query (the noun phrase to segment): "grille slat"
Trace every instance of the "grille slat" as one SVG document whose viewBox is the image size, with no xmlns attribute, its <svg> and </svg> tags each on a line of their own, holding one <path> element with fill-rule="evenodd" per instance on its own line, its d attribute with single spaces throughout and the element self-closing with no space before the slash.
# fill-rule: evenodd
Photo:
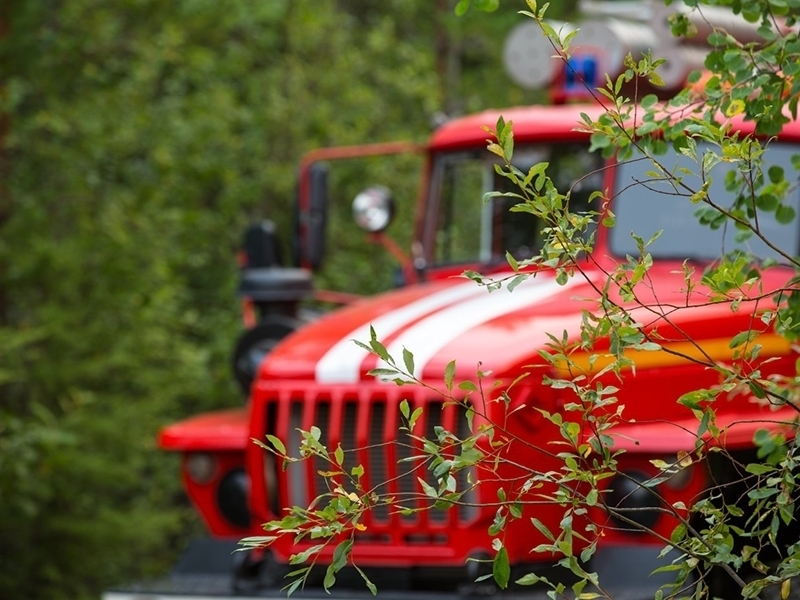
<svg viewBox="0 0 800 600">
<path fill-rule="evenodd" d="M 308 432 L 313 425 L 321 430 L 320 442 L 326 445 L 332 455 L 339 443 L 344 451 L 343 469 L 347 475 L 336 479 L 349 491 L 354 490 L 348 476 L 356 465 L 361 464 L 366 470 L 361 482 L 365 490 L 373 489 L 380 496 L 393 496 L 395 504 L 423 510 L 403 515 L 385 505 L 379 505 L 365 515 L 363 522 L 369 531 L 380 533 L 380 539 L 393 543 L 420 543 L 419 532 L 429 528 L 438 532 L 422 542 L 447 544 L 446 532 L 450 527 L 466 526 L 478 517 L 478 509 L 460 506 L 448 511 L 431 508 L 431 499 L 426 497 L 417 476 L 436 488 L 437 484 L 427 461 L 406 459 L 423 456 L 421 441 L 413 439 L 407 431 L 401 430 L 403 423 L 399 407 L 402 399 L 407 398 L 411 411 L 422 406 L 423 412 L 416 425 L 414 435 L 437 441 L 437 428 L 442 427 L 462 439 L 469 433 L 464 408 L 454 404 L 443 406 L 441 399 L 427 396 L 424 392 L 390 392 L 385 385 L 343 391 L 335 396 L 307 391 L 266 400 L 279 405 L 266 411 L 275 421 L 267 424 L 266 431 L 283 439 L 289 453 L 295 455 L 301 439 L 298 427 Z M 276 497 L 289 505 L 307 506 L 318 495 L 330 492 L 333 484 L 318 472 L 333 470 L 332 465 L 319 457 L 289 465 L 285 470 L 279 469 L 275 477 L 268 479 L 280 488 Z M 467 471 L 462 471 L 456 475 L 459 491 L 467 488 Z"/>
</svg>

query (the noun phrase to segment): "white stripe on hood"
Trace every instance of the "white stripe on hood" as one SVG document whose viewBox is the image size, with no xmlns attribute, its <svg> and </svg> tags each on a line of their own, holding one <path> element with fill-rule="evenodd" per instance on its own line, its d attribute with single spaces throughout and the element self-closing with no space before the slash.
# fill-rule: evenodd
<svg viewBox="0 0 800 600">
<path fill-rule="evenodd" d="M 415 301 L 381 316 L 351 332 L 330 348 L 317 364 L 315 372 L 316 381 L 320 383 L 354 383 L 359 381 L 361 364 L 369 356 L 368 352 L 355 344 L 354 339 L 368 344 L 370 337 L 370 325 L 374 328 L 379 340 L 387 338 L 408 325 L 430 313 L 464 299 L 486 293 L 484 288 L 470 280 L 458 284 Z"/>
<path fill-rule="evenodd" d="M 402 365 L 402 352 L 405 347 L 414 355 L 415 377 L 420 377 L 429 361 L 444 347 L 473 328 L 552 296 L 562 290 L 573 286 L 584 280 L 576 277 L 570 278 L 565 285 L 559 285 L 552 277 L 545 280 L 530 278 L 519 285 L 511 293 L 504 288 L 490 293 L 485 291 L 479 296 L 446 308 L 419 321 L 405 331 L 386 348 L 398 365 Z M 384 367 L 388 366 L 381 360 L 377 366 Z"/>
</svg>

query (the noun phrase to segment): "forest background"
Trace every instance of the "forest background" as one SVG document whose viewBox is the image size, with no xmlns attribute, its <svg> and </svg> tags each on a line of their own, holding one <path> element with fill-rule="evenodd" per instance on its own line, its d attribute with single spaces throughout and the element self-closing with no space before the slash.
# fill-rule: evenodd
<svg viewBox="0 0 800 600">
<path fill-rule="evenodd" d="M 501 69 L 502 43 L 525 3 L 505 2 L 490 20 L 476 10 L 456 18 L 452 0 L 5 0 L 0 5 L 0 550 L 0 597 L 20 599 L 96 598 L 106 586 L 164 573 L 190 539 L 204 533 L 180 489 L 177 457 L 158 452 L 155 441 L 159 427 L 193 413 L 243 403 L 230 371 L 230 354 L 239 329 L 236 252 L 246 223 L 273 218 L 288 241 L 298 159 L 309 148 L 400 139 L 425 141 L 437 116 L 542 100 L 510 83 Z M 335 249 L 320 285 L 370 294 L 391 280 L 392 262 L 335 225 L 328 244 Z M 412 159 L 337 170 L 334 213 L 346 215 L 356 189 L 378 181 L 395 189 L 402 213 L 411 214 L 419 165 Z M 556 2 L 548 13 L 553 18 L 569 18 L 576 2 Z M 410 232 L 401 226 L 394 234 L 403 244 Z"/>
</svg>

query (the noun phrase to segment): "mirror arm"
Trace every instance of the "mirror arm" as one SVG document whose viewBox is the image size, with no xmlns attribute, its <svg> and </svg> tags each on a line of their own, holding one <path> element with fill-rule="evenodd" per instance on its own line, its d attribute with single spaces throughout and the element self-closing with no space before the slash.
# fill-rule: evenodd
<svg viewBox="0 0 800 600">
<path fill-rule="evenodd" d="M 299 214 L 298 233 L 302 247 L 306 245 L 309 235 L 309 227 L 307 221 L 311 206 L 310 189 L 310 174 L 313 165 L 318 162 L 358 158 L 362 157 L 424 152 L 425 146 L 412 142 L 402 141 L 346 146 L 320 148 L 309 151 L 301 158 L 299 168 L 298 204 Z M 310 269 L 310 264 L 307 257 L 303 256 L 301 267 Z"/>
<path fill-rule="evenodd" d="M 414 283 L 419 280 L 418 273 L 413 264 L 410 258 L 395 241 L 393 238 L 384 232 L 376 232 L 368 235 L 369 241 L 373 243 L 379 243 L 384 246 L 389 253 L 397 260 L 407 283 Z"/>
<path fill-rule="evenodd" d="M 427 262 L 424 256 L 424 253 L 422 245 L 418 239 L 412 243 L 412 266 L 416 277 L 415 281 L 420 282 L 425 281 L 426 277 Z"/>
</svg>

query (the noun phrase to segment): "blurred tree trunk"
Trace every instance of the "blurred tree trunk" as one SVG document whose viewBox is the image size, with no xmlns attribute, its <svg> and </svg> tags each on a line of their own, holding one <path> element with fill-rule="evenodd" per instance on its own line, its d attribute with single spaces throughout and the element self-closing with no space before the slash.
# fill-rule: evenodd
<svg viewBox="0 0 800 600">
<path fill-rule="evenodd" d="M 11 167 L 9 155 L 6 146 L 6 140 L 10 126 L 10 115 L 6 107 L 8 100 L 8 92 L 5 80 L 0 80 L 0 229 L 7 220 L 11 210 L 11 198 L 9 186 L 10 171 Z M 11 0 L 6 0 L 0 7 L 0 44 L 4 43 L 8 36 L 10 30 Z M 7 306 L 5 291 L 0 288 L 0 325 L 6 322 Z M 0 262 L 0 279 L 6 267 Z"/>
<path fill-rule="evenodd" d="M 463 110 L 461 87 L 461 64 L 462 42 L 460 27 L 461 21 L 454 18 L 455 0 L 437 0 L 435 18 L 436 24 L 435 33 L 436 67 L 440 82 L 443 108 L 444 113 L 449 116 L 458 116 Z"/>
</svg>

